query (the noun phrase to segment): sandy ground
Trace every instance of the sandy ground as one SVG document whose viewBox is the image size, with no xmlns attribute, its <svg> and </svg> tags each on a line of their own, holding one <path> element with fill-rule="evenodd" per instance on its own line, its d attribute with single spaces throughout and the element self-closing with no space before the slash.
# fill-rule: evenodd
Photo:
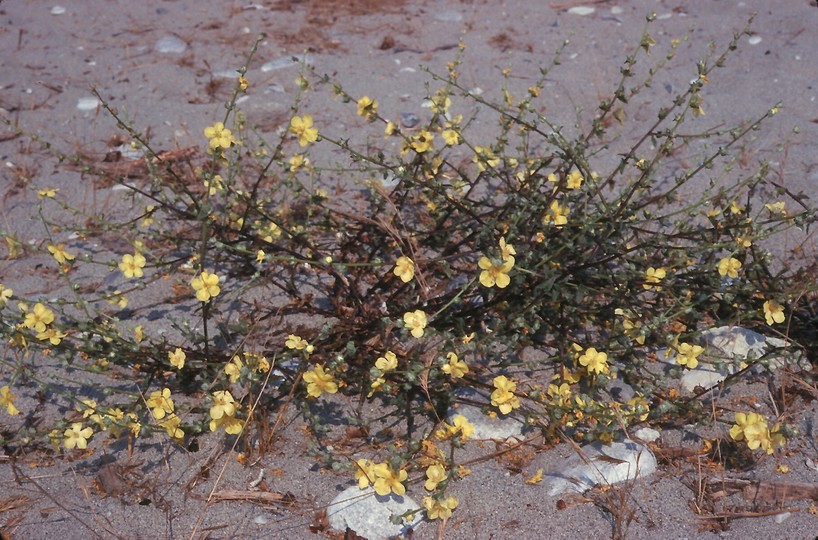
<svg viewBox="0 0 818 540">
<path fill-rule="evenodd" d="M 586 16 L 568 12 L 577 2 L 442 0 L 212 2 L 208 1 L 65 1 L 61 3 L 21 0 L 0 3 L 0 105 L 3 115 L 67 152 L 79 150 L 101 156 L 117 128 L 104 111 L 77 107 L 94 86 L 166 150 L 202 144 L 202 129 L 220 117 L 233 80 L 225 77 L 238 66 L 257 33 L 267 33 L 248 77 L 252 85 L 242 109 L 268 132 L 279 128 L 291 104 L 298 68 L 276 65 L 293 54 L 307 54 L 318 72 L 335 74 L 351 94 L 378 97 L 383 114 L 423 113 L 425 65 L 442 72 L 461 36 L 467 45 L 463 80 L 491 96 L 499 96 L 502 69 L 509 68 L 511 93 L 522 94 L 564 38 L 572 38 L 561 65 L 547 81 L 557 123 L 573 124 L 575 106 L 590 111 L 598 98 L 609 94 L 622 60 L 638 40 L 647 12 L 658 13 L 653 34 L 659 45 L 691 33 L 668 71 L 658 76 L 647 96 L 645 109 L 676 93 L 695 76 L 694 61 L 707 53 L 711 40 L 723 46 L 755 11 L 754 31 L 706 87 L 703 128 L 749 120 L 781 101 L 784 106 L 758 136 L 753 157 L 771 159 L 781 181 L 790 191 L 812 194 L 818 186 L 816 80 L 818 6 L 813 2 L 624 0 L 583 4 L 596 9 Z M 338 474 L 318 466 L 308 454 L 309 439 L 294 416 L 264 459 L 242 466 L 223 435 L 201 436 L 197 452 L 156 439 L 139 443 L 130 458 L 124 444 L 93 440 L 93 454 L 0 456 L 0 525 L 3 538 L 326 538 L 320 510 L 352 482 L 348 473 Z M 473 464 L 472 474 L 449 489 L 462 502 L 445 530 L 445 538 L 605 538 L 612 535 L 611 508 L 626 506 L 634 511 L 626 538 L 756 538 L 811 539 L 818 535 L 818 522 L 806 498 L 732 496 L 711 506 L 698 487 L 703 478 L 735 477 L 772 482 L 816 483 L 818 474 L 805 460 L 818 460 L 813 423 L 817 410 L 807 392 L 793 408 L 791 421 L 801 433 L 779 456 L 759 459 L 750 470 L 709 471 L 692 452 L 723 426 L 681 426 L 663 431 L 660 446 L 688 451 L 666 452 L 658 474 L 622 489 L 560 504 L 539 486 L 524 483 L 539 469 L 553 469 L 574 452 L 566 445 L 546 449 L 533 441 L 501 457 Z M 87 179 L 59 167 L 35 146 L 19 138 L 0 137 L 2 229 L 27 241 L 41 238 L 43 228 L 30 213 L 37 195 L 18 186 L 23 175 L 34 185 L 60 187 L 61 194 L 84 206 L 124 204 L 113 191 L 93 188 Z M 26 260 L 0 262 L 2 280 L 22 298 L 58 291 Z M 218 489 L 247 491 L 262 472 L 269 491 L 287 495 L 284 502 L 204 502 L 218 477 Z M 754 396 L 763 411 L 771 411 L 767 381 L 761 376 L 717 398 L 735 408 Z M 354 136 L 359 125 L 343 123 L 327 108 L 315 107 L 315 124 L 340 135 Z M 815 238 L 795 233 L 777 247 L 780 253 L 815 258 Z M 498 450 L 495 442 L 469 442 L 462 459 L 474 459 Z M 173 36 L 184 51 L 159 53 L 156 43 Z M 425 523 L 413 534 L 416 539 L 436 538 L 437 524 Z M 20 429 L 16 419 L 0 414 L 3 431 Z M 419 501 L 424 492 L 417 482 L 408 491 Z M 722 511 L 733 519 L 704 519 Z M 779 374 L 773 383 L 786 386 L 788 378 Z M 107 497 L 100 494 L 99 483 L 107 481 Z M 775 469 L 781 463 L 790 466 L 788 475 Z M 37 406 L 32 397 L 17 406 Z M 43 369 L 61 370 L 43 360 Z"/>
</svg>

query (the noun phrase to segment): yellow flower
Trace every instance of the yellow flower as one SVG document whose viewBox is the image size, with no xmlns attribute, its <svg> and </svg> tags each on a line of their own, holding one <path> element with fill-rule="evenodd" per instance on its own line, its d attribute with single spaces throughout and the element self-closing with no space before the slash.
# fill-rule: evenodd
<svg viewBox="0 0 818 540">
<path fill-rule="evenodd" d="M 227 364 L 224 369 L 226 375 L 231 383 L 235 383 L 239 379 L 243 365 L 241 358 L 236 354 Z"/>
<path fill-rule="evenodd" d="M 756 413 L 736 413 L 735 424 L 730 431 L 730 435 L 734 440 L 739 441 L 746 440 L 748 447 L 752 450 L 761 448 L 771 455 L 774 451 L 774 445 L 783 446 L 786 441 L 783 435 L 779 433 L 779 427 L 777 423 L 771 432 L 764 417 Z"/>
<path fill-rule="evenodd" d="M 386 383 L 386 379 L 380 376 L 371 382 L 370 387 L 370 391 L 367 395 L 367 397 L 371 397 L 377 392 L 381 391 L 382 387 Z"/>
<path fill-rule="evenodd" d="M 219 294 L 221 290 L 219 286 L 219 277 L 215 273 L 211 273 L 207 271 L 202 271 L 200 275 L 196 277 L 191 281 L 191 285 L 196 293 L 196 298 L 202 302 L 206 302 Z"/>
<path fill-rule="evenodd" d="M 474 426 L 468 420 L 465 416 L 461 415 L 455 415 L 452 419 L 452 427 L 455 434 L 460 433 L 461 439 L 464 441 L 472 437 L 474 433 Z"/>
<path fill-rule="evenodd" d="M 396 369 L 398 365 L 398 361 L 396 356 L 392 351 L 387 351 L 383 357 L 380 357 L 376 360 L 375 365 L 376 368 L 383 372 L 387 372 Z"/>
<path fill-rule="evenodd" d="M 292 334 L 290 334 L 285 342 L 285 346 L 290 349 L 295 350 L 305 350 L 310 354 L 314 348 L 305 340 L 299 336 Z"/>
<path fill-rule="evenodd" d="M 23 323 L 24 327 L 32 329 L 40 334 L 46 331 L 46 325 L 50 324 L 54 321 L 55 317 L 52 311 L 47 308 L 41 303 L 37 302 L 34 307 L 33 310 L 27 313 Z"/>
<path fill-rule="evenodd" d="M 389 121 L 386 125 L 384 132 L 384 137 L 388 137 L 394 134 L 397 130 L 397 125 L 393 122 Z"/>
<path fill-rule="evenodd" d="M 213 394 L 213 404 L 210 409 L 209 412 L 211 419 L 218 420 L 225 416 L 234 417 L 240 405 L 236 403 L 232 395 L 229 391 L 215 391 Z M 214 429 L 210 428 L 212 432 Z"/>
<path fill-rule="evenodd" d="M 375 475 L 373 469 L 375 464 L 367 459 L 358 459 L 355 463 L 355 478 L 358 483 L 359 489 L 366 489 L 369 485 L 375 481 Z"/>
<path fill-rule="evenodd" d="M 223 122 L 216 122 L 214 125 L 204 128 L 204 134 L 209 140 L 209 145 L 211 149 L 223 148 L 226 149 L 236 142 L 231 131 L 224 126 Z"/>
<path fill-rule="evenodd" d="M 410 138 L 410 146 L 418 153 L 423 153 L 433 149 L 434 134 L 433 134 L 426 130 L 423 130 L 416 135 Z"/>
<path fill-rule="evenodd" d="M 455 378 L 462 378 L 465 374 L 469 372 L 469 367 L 465 361 L 458 359 L 458 356 L 453 352 L 447 353 L 448 362 L 442 366 L 442 371 Z"/>
<path fill-rule="evenodd" d="M 186 354 L 182 349 L 177 347 L 174 352 L 169 352 L 168 355 L 170 364 L 180 370 L 184 367 L 186 358 Z"/>
<path fill-rule="evenodd" d="M 226 433 L 233 435 L 241 433 L 243 426 L 243 421 L 232 416 L 227 416 L 225 415 L 218 419 L 211 420 L 209 426 L 211 431 L 215 431 L 221 427 L 224 427 Z"/>
<path fill-rule="evenodd" d="M 645 282 L 642 287 L 646 290 L 654 289 L 658 291 L 661 290 L 661 287 L 657 285 L 660 281 L 666 277 L 666 270 L 663 268 L 659 268 L 649 267 L 645 274 Z"/>
<path fill-rule="evenodd" d="M 558 386 L 555 384 L 549 384 L 547 388 L 547 394 L 558 402 L 561 406 L 566 406 L 570 403 L 571 392 L 570 385 L 566 383 L 563 383 Z"/>
<path fill-rule="evenodd" d="M 4 307 L 13 294 L 13 289 L 5 287 L 0 283 L 0 308 Z"/>
<path fill-rule="evenodd" d="M 308 167 L 310 163 L 310 160 L 302 154 L 294 154 L 289 160 L 289 168 L 290 172 L 294 172 L 303 167 Z"/>
<path fill-rule="evenodd" d="M 499 409 L 502 414 L 508 414 L 515 408 L 520 407 L 520 400 L 514 393 L 516 390 L 516 382 L 503 375 L 494 378 L 493 383 L 495 389 L 491 395 L 491 404 Z"/>
<path fill-rule="evenodd" d="M 604 352 L 598 351 L 592 347 L 586 350 L 579 358 L 579 364 L 587 368 L 589 372 L 598 374 L 603 373 L 608 373 L 607 354 Z"/>
<path fill-rule="evenodd" d="M 431 497 L 426 497 L 422 500 L 428 519 L 433 520 L 439 519 L 446 520 L 451 517 L 453 510 L 458 506 L 458 502 L 456 498 L 451 496 L 443 500 L 437 500 Z"/>
<path fill-rule="evenodd" d="M 421 310 L 416 310 L 412 312 L 406 312 L 403 317 L 405 327 L 409 329 L 411 333 L 415 338 L 421 338 L 424 334 L 424 330 L 427 325 L 427 316 L 425 312 Z"/>
<path fill-rule="evenodd" d="M 316 398 L 320 397 L 322 393 L 326 393 L 333 394 L 337 392 L 338 387 L 331 373 L 325 373 L 323 365 L 318 365 L 314 368 L 304 373 L 303 380 L 308 383 L 307 391 L 310 396 Z"/>
<path fill-rule="evenodd" d="M 162 391 L 153 391 L 147 400 L 147 406 L 152 409 L 152 414 L 155 419 L 159 420 L 163 419 L 166 415 L 173 413 L 174 409 L 174 404 L 171 398 L 171 390 L 165 387 Z"/>
<path fill-rule="evenodd" d="M 138 252 L 136 252 L 132 255 L 128 254 L 123 255 L 122 259 L 118 266 L 125 277 L 129 279 L 134 278 L 139 278 L 143 277 L 143 272 L 142 268 L 146 265 L 146 258 Z"/>
<path fill-rule="evenodd" d="M 499 245 L 501 254 L 501 258 L 505 261 L 514 261 L 513 255 L 516 255 L 517 253 L 515 249 L 512 245 L 506 243 L 505 238 L 500 238 Z"/>
<path fill-rule="evenodd" d="M 87 427 L 83 428 L 81 423 L 77 422 L 78 423 L 72 423 L 71 428 L 65 430 L 64 435 L 65 439 L 64 444 L 67 449 L 75 449 L 73 448 L 83 449 L 87 449 L 87 439 L 93 435 L 93 431 L 91 427 Z"/>
<path fill-rule="evenodd" d="M 568 206 L 560 205 L 558 201 L 554 200 L 551 204 L 547 215 L 544 221 L 551 221 L 556 227 L 561 227 L 568 223 L 567 215 L 568 216 L 570 212 Z"/>
<path fill-rule="evenodd" d="M 144 338 L 143 326 L 139 325 L 134 328 L 134 338 L 137 343 L 140 343 Z"/>
<path fill-rule="evenodd" d="M 59 264 L 62 264 L 75 259 L 75 256 L 66 251 L 64 244 L 52 245 L 54 244 L 49 244 L 47 249 L 52 255 Z"/>
<path fill-rule="evenodd" d="M 224 186 L 223 179 L 220 174 L 216 174 L 211 179 L 205 178 L 203 182 L 204 186 L 208 189 L 208 196 L 214 196 L 215 194 L 224 190 Z"/>
<path fill-rule="evenodd" d="M 447 146 L 452 146 L 457 145 L 461 140 L 459 133 L 455 130 L 451 129 L 447 129 L 442 132 L 442 136 Z"/>
<path fill-rule="evenodd" d="M 507 273 L 514 267 L 514 258 L 512 257 L 498 265 L 493 264 L 488 257 L 484 256 L 478 261 L 478 267 L 483 270 L 478 278 L 482 286 L 489 287 L 496 286 L 501 289 L 507 287 L 510 283 L 510 278 Z"/>
<path fill-rule="evenodd" d="M 8 385 L 1 387 L 0 390 L 0 407 L 6 407 L 6 412 L 10 415 L 16 415 L 20 413 L 14 404 L 15 395 L 11 393 L 10 389 Z"/>
<path fill-rule="evenodd" d="M 784 309 L 783 306 L 772 300 L 766 300 L 763 305 L 764 316 L 768 325 L 772 325 L 775 323 L 783 323 L 785 319 Z"/>
<path fill-rule="evenodd" d="M 443 422 L 440 428 L 434 432 L 435 437 L 441 440 L 444 440 L 456 437 L 459 433 L 461 441 L 465 441 L 473 435 L 474 431 L 474 427 L 464 415 L 457 415 L 452 418 L 452 425 Z"/>
<path fill-rule="evenodd" d="M 426 476 L 427 478 L 424 485 L 427 490 L 434 491 L 440 483 L 447 479 L 447 474 L 445 468 L 441 465 L 437 464 L 433 464 L 426 469 Z"/>
<path fill-rule="evenodd" d="M 568 174 L 566 185 L 567 189 L 579 189 L 581 186 L 584 179 L 582 175 L 579 171 L 575 169 Z"/>
<path fill-rule="evenodd" d="M 239 80 L 238 78 L 239 87 L 241 91 L 246 91 L 249 86 L 249 82 L 248 81 L 245 77 L 244 75 L 240 75 Z"/>
<path fill-rule="evenodd" d="M 367 96 L 364 96 L 357 101 L 357 113 L 358 115 L 366 118 L 370 122 L 375 120 L 377 111 L 378 104 L 377 100 L 374 100 Z"/>
<path fill-rule="evenodd" d="M 395 495 L 402 496 L 405 494 L 405 487 L 402 483 L 407 479 L 408 473 L 402 469 L 396 472 L 388 463 L 381 463 L 373 466 L 372 469 L 375 479 L 373 487 L 378 495 L 385 496 L 394 493 Z"/>
<path fill-rule="evenodd" d="M 51 198 L 55 197 L 56 194 L 59 190 L 59 188 L 46 187 L 38 191 L 38 199 Z"/>
<path fill-rule="evenodd" d="M 765 204 L 765 208 L 772 213 L 780 214 L 786 216 L 786 203 L 783 201 L 773 203 Z"/>
<path fill-rule="evenodd" d="M 36 335 L 37 339 L 42 340 L 48 340 L 51 344 L 56 346 L 60 344 L 61 340 L 68 335 L 56 329 L 52 328 L 47 328 L 45 331 L 41 332 Z"/>
<path fill-rule="evenodd" d="M 405 283 L 407 283 L 413 279 L 414 275 L 414 262 L 409 257 L 401 256 L 396 261 L 393 273 Z"/>
<path fill-rule="evenodd" d="M 731 257 L 721 259 L 718 265 L 718 271 L 721 276 L 726 276 L 732 278 L 738 278 L 738 271 L 742 266 L 741 262 L 736 259 Z"/>
<path fill-rule="evenodd" d="M 167 434 L 174 439 L 182 439 L 184 436 L 184 432 L 179 427 L 181 423 L 181 419 L 177 415 L 173 414 L 163 421 L 158 423 L 162 428 L 166 430 Z"/>
<path fill-rule="evenodd" d="M 477 164 L 477 168 L 481 172 L 485 171 L 489 167 L 494 168 L 499 164 L 500 160 L 493 152 L 490 147 L 476 146 L 475 149 L 475 154 L 473 157 L 473 162 Z"/>
<path fill-rule="evenodd" d="M 298 136 L 299 146 L 304 147 L 313 142 L 317 141 L 318 137 L 318 130 L 313 127 L 313 120 L 311 115 L 305 115 L 302 117 L 296 116 L 291 119 L 290 132 L 291 132 Z"/>
<path fill-rule="evenodd" d="M 630 339 L 635 341 L 641 345 L 644 345 L 646 338 L 647 337 L 641 333 L 640 329 L 642 325 L 641 321 L 633 321 L 626 317 L 622 322 L 623 328 L 626 336 Z"/>
<path fill-rule="evenodd" d="M 695 369 L 698 365 L 698 356 L 704 351 L 703 347 L 686 343 L 683 343 L 678 346 L 677 351 L 676 363 L 679 365 L 685 366 L 690 369 Z"/>
</svg>

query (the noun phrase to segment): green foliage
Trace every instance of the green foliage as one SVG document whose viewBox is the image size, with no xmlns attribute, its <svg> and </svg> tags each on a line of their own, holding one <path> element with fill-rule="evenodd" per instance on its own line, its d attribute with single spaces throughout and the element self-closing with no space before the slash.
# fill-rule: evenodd
<svg viewBox="0 0 818 540">
<path fill-rule="evenodd" d="M 610 440 L 622 426 L 697 410 L 695 401 L 674 401 L 666 380 L 704 360 L 694 345 L 697 332 L 714 324 L 778 324 L 785 306 L 789 330 L 810 324 L 796 302 L 815 294 L 769 257 L 764 245 L 787 228 L 813 221 L 815 212 L 775 183 L 767 163 L 745 164 L 749 136 L 778 110 L 778 104 L 746 124 L 692 134 L 706 104 L 706 84 L 744 33 L 734 36 L 723 54 L 700 61 L 697 78 L 660 108 L 647 126 L 630 125 L 628 109 L 675 53 L 676 42 L 653 64 L 648 56 L 654 43 L 646 28 L 636 53 L 626 59 L 610 94 L 577 130 L 557 125 L 543 112 L 545 79 L 558 69 L 561 50 L 521 100 L 505 88 L 497 100 L 470 91 L 458 77 L 464 46 L 443 75 L 430 74 L 430 116 L 422 127 L 408 131 L 380 114 L 376 98 L 351 96 L 337 79 L 304 69 L 288 126 L 274 142 L 265 140 L 235 104 L 247 85 L 245 65 L 224 117 L 206 130 L 207 154 L 177 158 L 154 151 L 152 143 L 117 111 L 105 104 L 147 165 L 147 182 L 133 182 L 76 156 L 58 156 L 99 180 L 127 187 L 134 212 L 126 216 L 87 214 L 63 204 L 68 221 L 52 218 L 59 195 L 41 192 L 41 218 L 47 235 L 41 251 L 50 250 L 69 292 L 57 300 L 20 308 L 8 297 L 0 331 L 14 353 L 2 362 L 14 371 L 10 382 L 32 380 L 49 389 L 33 367 L 30 352 L 37 349 L 84 370 L 134 380 L 139 392 L 112 391 L 106 406 L 76 404 L 86 423 L 119 435 L 145 433 L 155 425 L 177 439 L 210 426 L 233 433 L 255 431 L 262 445 L 276 412 L 294 397 L 319 437 L 331 430 L 316 403 L 337 392 L 379 402 L 385 416 L 405 419 L 407 444 L 378 478 L 384 490 L 404 464 L 421 456 L 424 440 L 461 442 L 463 423 L 435 431 L 460 386 L 491 390 L 491 413 L 518 411 L 550 437 L 569 427 L 576 438 Z M 379 137 L 382 129 L 403 148 L 398 153 L 333 135 L 331 126 L 313 125 L 309 106 L 329 91 L 351 105 Z M 85 265 L 121 272 L 131 286 L 120 291 L 88 290 L 69 284 Z M 72 254 L 55 239 L 69 232 L 119 250 Z M 189 309 L 166 317 L 162 327 L 145 319 L 153 305 L 177 305 Z M 654 352 L 664 346 L 678 359 L 670 375 L 657 368 Z M 497 117 L 491 144 L 481 144 L 486 128 L 473 129 L 477 114 Z M 608 390 L 614 378 L 632 387 L 633 397 L 618 403 Z M 634 128 L 640 133 L 622 152 L 613 151 Z M 475 117 L 458 115 L 454 103 L 471 104 Z M 205 397 L 181 410 L 174 397 Z M 63 433 L 76 443 L 80 425 Z M 442 461 L 454 468 L 453 452 Z M 45 323 L 43 308 L 55 316 Z"/>
</svg>

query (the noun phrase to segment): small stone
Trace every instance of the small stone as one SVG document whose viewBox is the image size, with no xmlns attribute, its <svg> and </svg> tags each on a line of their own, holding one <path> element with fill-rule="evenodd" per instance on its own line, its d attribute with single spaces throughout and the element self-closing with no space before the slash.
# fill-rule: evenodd
<svg viewBox="0 0 818 540">
<path fill-rule="evenodd" d="M 762 37 L 757 35 L 749 36 L 748 43 L 752 45 L 756 45 L 762 42 Z"/>
<path fill-rule="evenodd" d="M 263 64 L 260 68 L 262 72 L 268 72 L 287 68 L 299 65 L 300 63 L 311 64 L 314 60 L 308 55 L 296 55 L 279 58 Z"/>
<path fill-rule="evenodd" d="M 416 127 L 420 122 L 420 117 L 413 113 L 400 113 L 400 121 L 402 126 L 410 129 Z"/>
<path fill-rule="evenodd" d="M 66 8 L 58 5 L 53 7 L 52 8 L 50 12 L 53 15 L 61 15 L 66 13 Z"/>
<path fill-rule="evenodd" d="M 547 486 L 549 496 L 554 496 L 573 491 L 582 493 L 600 484 L 610 485 L 621 482 L 646 477 L 657 470 L 656 458 L 649 448 L 631 439 L 606 445 L 596 443 L 581 447 L 582 456 L 576 455 L 569 457 L 560 468 L 547 474 L 543 485 Z"/>
<path fill-rule="evenodd" d="M 88 111 L 97 109 L 101 104 L 98 98 L 94 97 L 83 97 L 78 100 L 77 104 L 77 108 L 84 111 Z"/>
<path fill-rule="evenodd" d="M 447 418 L 450 423 L 455 415 L 463 415 L 474 427 L 473 439 L 485 439 L 509 441 L 524 439 L 523 433 L 525 426 L 524 421 L 512 414 L 503 415 L 498 412 L 497 417 L 491 417 L 482 412 L 485 407 L 491 407 L 489 394 L 470 388 L 461 388 L 456 391 L 456 396 L 466 402 L 450 408 Z M 483 407 L 471 403 L 485 403 Z"/>
<path fill-rule="evenodd" d="M 188 45 L 182 40 L 175 36 L 166 36 L 161 38 L 155 43 L 154 50 L 159 53 L 168 54 L 180 54 L 186 51 Z"/>
<path fill-rule="evenodd" d="M 389 520 L 392 515 L 401 515 L 409 511 L 416 510 L 420 507 L 417 503 L 407 496 L 402 497 L 392 494 L 385 496 L 377 495 L 371 487 L 363 490 L 353 485 L 336 496 L 327 508 L 327 513 L 330 527 L 337 531 L 344 532 L 348 529 L 369 540 L 384 540 L 401 535 L 402 536 L 420 524 L 423 518 L 423 512 L 416 512 L 411 522 L 396 525 Z"/>
<path fill-rule="evenodd" d="M 645 442 L 653 442 L 659 439 L 661 435 L 659 431 L 652 428 L 646 427 L 642 427 L 633 433 L 635 437 Z"/>
<path fill-rule="evenodd" d="M 568 9 L 567 13 L 582 16 L 586 16 L 591 14 L 595 12 L 595 8 L 587 6 L 576 6 Z"/>
</svg>

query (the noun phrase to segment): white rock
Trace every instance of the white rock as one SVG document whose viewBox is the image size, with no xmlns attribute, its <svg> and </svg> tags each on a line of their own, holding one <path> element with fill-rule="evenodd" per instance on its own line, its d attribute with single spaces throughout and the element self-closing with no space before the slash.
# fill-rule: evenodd
<svg viewBox="0 0 818 540">
<path fill-rule="evenodd" d="M 633 433 L 635 437 L 643 441 L 648 442 L 653 442 L 657 440 L 661 437 L 661 433 L 657 430 L 647 427 L 642 427 Z"/>
<path fill-rule="evenodd" d="M 762 37 L 757 35 L 756 35 L 749 37 L 748 42 L 748 43 L 752 45 L 756 45 L 762 42 Z"/>
<path fill-rule="evenodd" d="M 267 72 L 287 68 L 298 65 L 302 62 L 306 64 L 313 64 L 313 59 L 310 55 L 296 54 L 289 56 L 283 57 L 263 64 L 260 68 L 262 72 Z"/>
<path fill-rule="evenodd" d="M 77 108 L 84 111 L 88 111 L 97 109 L 101 104 L 98 98 L 91 96 L 93 97 L 84 97 L 79 99 L 77 103 Z"/>
<path fill-rule="evenodd" d="M 567 459 L 559 469 L 549 472 L 545 477 L 543 485 L 547 486 L 549 495 L 554 496 L 573 491 L 581 493 L 600 484 L 609 485 L 629 480 L 646 477 L 656 471 L 657 465 L 655 457 L 650 449 L 631 439 L 606 445 L 596 443 L 582 447 L 583 456 L 575 455 Z"/>
<path fill-rule="evenodd" d="M 712 364 L 701 363 L 693 370 L 684 369 L 681 379 L 682 386 L 689 391 L 693 391 L 697 387 L 710 388 L 718 384 L 731 374 L 737 371 L 742 361 L 751 361 L 762 357 L 772 348 L 781 348 L 788 347 L 790 343 L 778 338 L 768 337 L 748 329 L 736 326 L 724 326 L 707 330 L 701 334 L 701 343 L 707 347 L 705 355 L 711 358 L 723 361 L 724 365 L 717 370 Z M 789 361 L 798 362 L 798 355 L 781 354 L 773 357 L 769 360 L 769 367 L 773 369 L 783 366 Z M 661 349 L 657 355 L 660 360 L 670 364 L 675 364 L 675 357 L 668 355 L 668 349 Z"/>
<path fill-rule="evenodd" d="M 371 487 L 361 491 L 357 486 L 352 486 L 341 493 L 331 502 L 327 509 L 330 527 L 335 530 L 345 532 L 347 528 L 369 540 L 384 540 L 405 534 L 422 522 L 423 512 L 417 511 L 412 521 L 399 525 L 392 523 L 389 518 L 393 515 L 401 515 L 409 511 L 420 509 L 418 504 L 407 496 L 401 497 L 394 494 L 387 496 L 377 495 Z"/>
<path fill-rule="evenodd" d="M 155 43 L 154 48 L 156 52 L 168 54 L 182 54 L 187 48 L 187 44 L 179 38 L 175 36 L 166 36 L 161 38 Z"/>
<path fill-rule="evenodd" d="M 58 5 L 53 7 L 52 8 L 50 12 L 50 13 L 54 15 L 60 15 L 65 14 L 66 10 L 63 6 Z"/>
<path fill-rule="evenodd" d="M 460 403 L 450 409 L 447 416 L 449 423 L 455 415 L 463 415 L 474 427 L 473 439 L 514 440 L 523 440 L 524 422 L 513 414 L 503 415 L 497 411 L 497 416 L 493 418 L 483 413 L 483 407 L 469 403 Z M 462 388 L 455 391 L 458 397 L 470 402 L 485 403 L 487 407 L 491 407 L 489 395 L 471 388 Z"/>
<path fill-rule="evenodd" d="M 587 6 L 576 6 L 567 10 L 567 13 L 582 16 L 586 16 L 591 14 L 595 12 L 595 8 Z"/>
</svg>

